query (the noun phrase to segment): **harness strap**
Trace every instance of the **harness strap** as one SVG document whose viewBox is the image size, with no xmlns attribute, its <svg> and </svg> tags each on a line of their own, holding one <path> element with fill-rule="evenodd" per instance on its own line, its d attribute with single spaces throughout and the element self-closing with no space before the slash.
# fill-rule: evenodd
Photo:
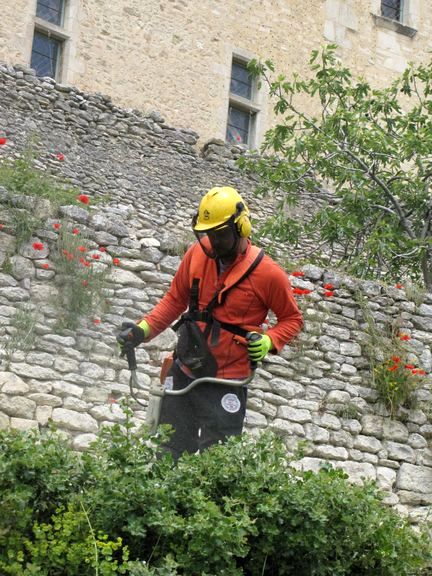
<svg viewBox="0 0 432 576">
<path fill-rule="evenodd" d="M 223 290 L 223 286 L 216 291 L 209 303 L 201 312 L 199 309 L 199 278 L 193 278 L 192 285 L 190 291 L 189 308 L 171 328 L 176 332 L 181 325 L 185 321 L 203 322 L 207 324 L 204 334 L 206 339 L 212 331 L 212 339 L 211 344 L 216 345 L 219 338 L 220 327 L 238 336 L 245 338 L 248 331 L 236 325 L 218 321 L 213 318 L 212 313 L 215 307 L 225 303 L 228 292 L 245 280 L 250 273 L 259 265 L 264 256 L 264 251 L 261 249 L 258 255 L 249 267 L 239 279 L 223 291 L 220 302 L 219 299 L 219 293 Z"/>
</svg>

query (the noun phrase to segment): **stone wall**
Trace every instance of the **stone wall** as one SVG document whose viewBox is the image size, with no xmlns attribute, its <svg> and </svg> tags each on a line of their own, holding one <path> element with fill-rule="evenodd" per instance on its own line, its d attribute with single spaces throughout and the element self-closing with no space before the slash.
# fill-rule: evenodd
<svg viewBox="0 0 432 576">
<path fill-rule="evenodd" d="M 233 158 L 241 152 L 217 142 L 209 144 L 201 157 L 196 150 L 196 133 L 168 126 L 156 112 L 145 116 L 119 108 L 101 96 L 59 86 L 50 81 L 39 81 L 26 69 L 0 67 L 0 119 L 6 145 L 0 146 L 0 159 L 20 154 L 31 133 L 37 136 L 38 165 L 56 176 L 66 177 L 91 197 L 89 208 L 62 207 L 62 215 L 88 239 L 90 259 L 100 246 L 106 248 L 102 263 L 109 271 L 106 295 L 111 309 L 102 316 L 86 315 L 76 330 L 56 332 L 55 302 L 58 292 L 53 256 L 58 233 L 52 225 L 57 222 L 46 207 L 44 227 L 15 254 L 6 204 L 7 190 L 0 191 L 0 336 L 2 348 L 13 333 L 17 310 L 23 308 L 35 314 L 37 339 L 29 352 L 16 349 L 7 365 L 3 349 L 0 379 L 0 426 L 22 429 L 45 427 L 50 420 L 71 436 L 75 449 L 85 449 L 103 425 L 123 421 L 118 399 L 129 394 L 128 371 L 116 348 L 115 333 L 124 318 L 135 319 L 150 310 L 166 290 L 177 267 L 190 220 L 201 194 L 212 185 L 228 183 L 237 187 L 249 201 L 253 212 L 271 213 L 271 202 L 258 204 L 251 193 L 254 183 L 236 169 Z M 252 434 L 269 427 L 284 437 L 289 452 L 305 441 L 305 456 L 297 465 L 314 469 L 326 460 L 347 471 L 353 480 L 373 477 L 387 493 L 386 501 L 418 520 L 427 514 L 432 498 L 432 426 L 429 420 L 432 329 L 432 294 L 417 303 L 402 289 L 354 279 L 312 266 L 303 266 L 304 276 L 291 276 L 293 287 L 311 292 L 298 298 L 304 311 L 305 329 L 298 341 L 262 364 L 250 389 L 246 427 Z M 379 330 L 386 331 L 397 320 L 400 330 L 409 336 L 410 360 L 428 373 L 425 383 L 417 392 L 418 407 L 401 411 L 397 419 L 391 419 L 372 386 L 369 361 L 366 356 L 367 328 L 357 295 L 363 295 Z M 169 330 L 138 350 L 139 379 L 146 388 L 157 378 L 162 358 L 174 345 L 174 333 Z M 135 404 L 135 422 L 144 422 L 145 410 Z M 326 295 L 325 284 L 330 282 L 336 287 L 333 296 Z M 15 198 L 15 205 L 29 208 L 28 200 Z M 42 252 L 32 247 L 34 241 L 44 245 Z M 108 203 L 98 204 L 95 199 L 109 197 Z M 139 393 L 144 404 L 148 396 L 146 390 Z M 119 259 L 118 266 L 112 266 L 114 257 Z M 290 247 L 281 247 L 289 257 Z"/>
<path fill-rule="evenodd" d="M 121 105 L 147 111 L 158 108 L 174 125 L 194 128 L 204 140 L 214 137 L 225 138 L 232 58 L 234 54 L 247 57 L 273 58 L 279 73 L 305 73 L 311 50 L 329 42 L 339 43 L 341 59 L 357 74 L 363 76 L 378 86 L 386 85 L 411 61 L 418 63 L 428 61 L 432 26 L 432 13 L 430 0 L 410 0 L 404 2 L 405 9 L 404 22 L 418 32 L 414 37 L 404 35 L 397 25 L 375 17 L 380 13 L 381 0 L 254 0 L 225 0 L 219 3 L 212 0 L 118 0 L 114 3 L 107 0 L 68 0 L 64 26 L 61 31 L 66 37 L 59 80 L 85 90 L 98 91 L 115 98 Z M 29 66 L 35 20 L 36 0 L 2 1 L 0 24 L 0 61 Z M 272 107 L 263 89 L 256 102 L 261 111 L 259 117 L 258 140 L 273 121 Z"/>
</svg>

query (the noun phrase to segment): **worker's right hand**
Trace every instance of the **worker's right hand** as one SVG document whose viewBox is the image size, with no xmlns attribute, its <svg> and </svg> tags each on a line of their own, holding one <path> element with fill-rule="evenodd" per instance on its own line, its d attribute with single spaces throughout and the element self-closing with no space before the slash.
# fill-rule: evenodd
<svg viewBox="0 0 432 576">
<path fill-rule="evenodd" d="M 147 322 L 144 320 L 138 324 L 130 321 L 126 321 L 122 323 L 121 330 L 117 336 L 117 340 L 123 352 L 123 348 L 126 343 L 130 343 L 134 347 L 138 346 L 141 343 L 150 335 L 150 327 Z"/>
</svg>

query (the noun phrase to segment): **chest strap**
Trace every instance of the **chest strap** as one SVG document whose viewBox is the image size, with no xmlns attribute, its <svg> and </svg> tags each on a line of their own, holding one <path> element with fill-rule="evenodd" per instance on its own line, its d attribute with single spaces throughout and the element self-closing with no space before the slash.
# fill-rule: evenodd
<svg viewBox="0 0 432 576">
<path fill-rule="evenodd" d="M 256 258 L 242 276 L 238 279 L 222 293 L 221 299 L 219 302 L 219 295 L 224 286 L 217 290 L 208 304 L 203 310 L 199 311 L 199 290 L 200 278 L 193 279 L 190 291 L 189 306 L 188 311 L 181 316 L 180 320 L 171 327 L 176 332 L 184 321 L 199 321 L 207 324 L 204 334 L 207 338 L 212 331 L 212 340 L 211 344 L 214 345 L 219 341 L 219 333 L 221 328 L 241 337 L 245 338 L 248 331 L 236 325 L 218 321 L 213 318 L 213 312 L 214 308 L 225 303 L 227 295 L 231 290 L 245 280 L 261 262 L 264 256 L 264 251 L 261 249 Z"/>
</svg>

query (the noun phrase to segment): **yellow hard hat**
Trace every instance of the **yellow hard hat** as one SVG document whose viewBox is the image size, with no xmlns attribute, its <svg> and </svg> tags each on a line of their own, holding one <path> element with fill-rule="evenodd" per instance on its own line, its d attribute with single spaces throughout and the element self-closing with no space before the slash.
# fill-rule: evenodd
<svg viewBox="0 0 432 576">
<path fill-rule="evenodd" d="M 234 188 L 226 186 L 227 187 L 215 187 L 209 190 L 202 199 L 199 206 L 199 211 L 194 219 L 193 228 L 194 232 L 205 232 L 218 227 L 224 226 L 231 218 L 236 225 L 237 231 L 241 237 L 249 237 L 251 230 L 251 226 L 249 218 L 249 211 L 247 206 L 240 195 Z"/>
</svg>

